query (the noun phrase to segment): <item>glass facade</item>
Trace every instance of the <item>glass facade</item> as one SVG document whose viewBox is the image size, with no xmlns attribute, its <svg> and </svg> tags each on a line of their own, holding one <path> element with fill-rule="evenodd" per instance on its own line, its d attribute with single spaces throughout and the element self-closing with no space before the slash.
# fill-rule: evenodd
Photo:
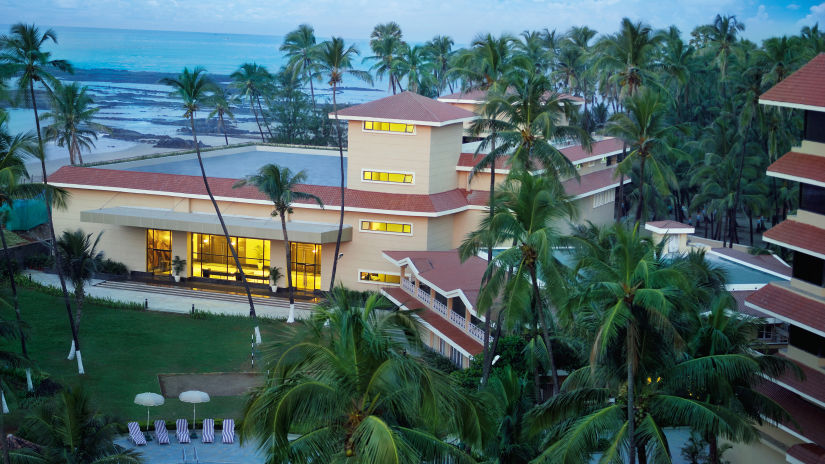
<svg viewBox="0 0 825 464">
<path fill-rule="evenodd" d="M 299 290 L 310 291 L 319 290 L 321 287 L 321 258 L 322 246 L 318 244 L 291 242 L 291 263 L 292 283 L 295 288 Z"/>
<path fill-rule="evenodd" d="M 240 276 L 224 235 L 212 235 L 196 233 L 192 233 L 191 260 L 191 276 L 227 280 L 241 280 Z M 270 241 L 266 240 L 237 237 L 229 237 L 236 249 L 236 251 L 245 275 L 250 282 L 268 284 L 270 263 Z"/>
<path fill-rule="evenodd" d="M 382 222 L 362 220 L 360 223 L 360 231 L 379 232 L 383 232 L 412 235 L 411 224 L 395 223 Z"/>
<path fill-rule="evenodd" d="M 377 273 L 360 271 L 359 274 L 359 280 L 363 282 L 370 283 L 379 283 L 400 284 L 400 275 L 387 274 L 383 273 Z"/>
<path fill-rule="evenodd" d="M 163 230 L 147 229 L 146 242 L 146 271 L 158 275 L 171 274 L 172 248 L 172 240 L 171 231 L 167 230 Z"/>
<path fill-rule="evenodd" d="M 406 173 L 376 171 L 364 170 L 362 176 L 363 180 L 375 182 L 399 183 L 412 184 L 413 182 L 413 175 Z"/>
<path fill-rule="evenodd" d="M 378 121 L 364 121 L 363 125 L 364 131 L 374 131 L 387 132 L 404 133 L 413 134 L 415 130 L 415 126 L 411 124 L 382 122 Z"/>
</svg>

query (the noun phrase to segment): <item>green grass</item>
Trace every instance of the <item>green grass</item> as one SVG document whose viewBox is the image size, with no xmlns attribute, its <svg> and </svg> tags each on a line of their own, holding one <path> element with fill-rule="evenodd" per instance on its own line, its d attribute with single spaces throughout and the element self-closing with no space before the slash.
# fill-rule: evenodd
<svg viewBox="0 0 825 464">
<path fill-rule="evenodd" d="M 66 359 L 71 340 L 65 307 L 60 298 L 29 289 L 20 289 L 20 302 L 23 318 L 30 328 L 29 352 L 32 360 L 53 379 L 68 385 L 82 385 L 89 390 L 99 410 L 123 420 L 146 419 L 146 408 L 133 404 L 134 394 L 148 391 L 160 393 L 157 373 L 190 373 L 251 371 L 250 344 L 254 321 L 243 317 L 210 316 L 203 319 L 194 319 L 186 315 L 181 315 L 108 308 L 100 305 L 85 305 L 80 328 L 80 339 L 86 376 L 77 375 L 76 362 Z M 240 417 L 244 397 L 214 397 L 210 403 L 198 405 L 198 417 Z M 192 406 L 175 399 L 167 399 L 166 404 L 152 409 L 152 416 L 170 419 L 192 416 Z M 270 340 L 278 322 L 260 319 L 264 340 Z M 3 317 L 13 317 L 12 311 L 4 310 Z M 19 342 L 13 341 L 15 350 L 19 350 Z"/>
</svg>

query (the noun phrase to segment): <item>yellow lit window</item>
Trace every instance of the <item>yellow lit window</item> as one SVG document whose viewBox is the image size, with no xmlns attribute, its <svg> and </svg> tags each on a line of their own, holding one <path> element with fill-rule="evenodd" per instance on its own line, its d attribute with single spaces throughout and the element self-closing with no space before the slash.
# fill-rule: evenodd
<svg viewBox="0 0 825 464">
<path fill-rule="evenodd" d="M 384 232 L 411 235 L 411 224 L 395 223 L 382 222 L 362 220 L 360 228 L 362 231 L 379 232 Z"/>
<path fill-rule="evenodd" d="M 394 123 L 375 121 L 364 121 L 363 128 L 366 131 L 377 131 L 414 134 L 415 127 L 413 124 L 399 123 Z"/>
<path fill-rule="evenodd" d="M 363 171 L 363 180 L 381 182 L 413 184 L 413 174 L 392 172 L 370 171 Z"/>
<path fill-rule="evenodd" d="M 359 274 L 359 280 L 363 282 L 372 283 L 381 283 L 396 284 L 400 284 L 400 275 L 397 275 L 381 273 L 368 272 L 360 271 Z"/>
</svg>

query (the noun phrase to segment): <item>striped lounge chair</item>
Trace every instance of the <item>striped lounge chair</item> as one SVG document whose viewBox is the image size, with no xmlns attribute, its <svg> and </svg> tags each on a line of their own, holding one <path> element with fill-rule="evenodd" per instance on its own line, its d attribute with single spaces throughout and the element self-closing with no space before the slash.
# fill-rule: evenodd
<svg viewBox="0 0 825 464">
<path fill-rule="evenodd" d="M 222 427 L 222 442 L 225 444 L 233 444 L 235 435 L 235 425 L 233 419 L 224 419 Z"/>
<path fill-rule="evenodd" d="M 158 444 L 170 444 L 168 433 L 166 426 L 165 421 L 161 420 L 157 420 L 154 422 L 155 430 L 155 434 L 156 440 Z"/>
<path fill-rule="evenodd" d="M 214 419 L 204 419 L 202 425 L 202 434 L 201 438 L 203 444 L 209 443 L 213 443 L 214 437 Z"/>
<path fill-rule="evenodd" d="M 177 439 L 180 444 L 190 443 L 190 439 L 188 427 L 188 421 L 185 419 L 177 419 L 176 422 L 176 433 Z"/>
<path fill-rule="evenodd" d="M 129 436 L 130 440 L 137 446 L 146 445 L 147 443 L 142 431 L 140 429 L 140 425 L 136 422 L 130 422 L 126 425 L 128 426 Z"/>
</svg>

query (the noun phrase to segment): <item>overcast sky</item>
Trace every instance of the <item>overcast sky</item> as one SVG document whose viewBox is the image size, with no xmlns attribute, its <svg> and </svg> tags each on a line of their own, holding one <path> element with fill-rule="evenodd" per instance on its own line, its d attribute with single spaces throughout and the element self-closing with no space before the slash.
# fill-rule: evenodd
<svg viewBox="0 0 825 464">
<path fill-rule="evenodd" d="M 710 22 L 716 13 L 734 14 L 746 24 L 745 37 L 757 41 L 769 36 L 798 33 L 801 27 L 819 22 L 825 28 L 825 0 L 756 1 L 744 0 L 561 0 L 554 1 L 534 0 L 307 0 L 285 1 L 263 0 L 0 0 L 0 22 L 9 23 L 23 21 L 52 26 L 77 26 L 282 35 L 301 23 L 313 24 L 319 37 L 334 35 L 350 38 L 366 38 L 375 24 L 392 20 L 399 22 L 407 40 L 424 41 L 436 34 L 450 35 L 459 43 L 467 43 L 479 32 L 520 32 L 526 29 L 556 29 L 563 31 L 574 25 L 587 25 L 601 32 L 613 32 L 624 15 L 636 20 L 641 19 L 657 27 L 675 24 L 684 32 L 689 32 L 695 25 Z"/>
</svg>

